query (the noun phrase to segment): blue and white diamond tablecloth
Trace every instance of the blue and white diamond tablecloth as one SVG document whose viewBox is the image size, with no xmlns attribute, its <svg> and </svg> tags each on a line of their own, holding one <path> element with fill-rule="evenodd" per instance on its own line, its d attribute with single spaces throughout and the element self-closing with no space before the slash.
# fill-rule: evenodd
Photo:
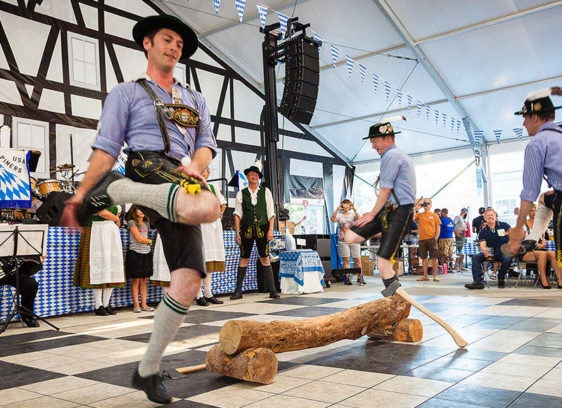
<svg viewBox="0 0 562 408">
<path fill-rule="evenodd" d="M 324 271 L 320 257 L 316 251 L 288 251 L 284 252 L 280 252 L 280 271 L 279 275 L 282 285 L 282 293 L 293 293 L 295 289 L 300 293 L 312 293 L 322 291 Z M 298 284 L 298 288 L 294 288 L 290 283 L 283 280 L 284 277 L 294 281 Z M 286 290 L 283 290 L 285 286 Z"/>
<path fill-rule="evenodd" d="M 466 242 L 460 252 L 460 254 L 465 255 L 475 255 L 481 252 L 479 243 L 471 242 Z M 546 243 L 546 250 L 551 251 L 555 251 L 555 241 L 551 240 L 547 240 Z"/>
<path fill-rule="evenodd" d="M 43 263 L 43 269 L 33 277 L 39 282 L 39 289 L 35 302 L 34 312 L 43 317 L 90 311 L 94 309 L 94 304 L 92 291 L 73 286 L 72 281 L 73 273 L 78 253 L 80 238 L 80 233 L 61 227 L 49 227 L 47 245 L 47 257 Z M 233 293 L 236 285 L 236 275 L 240 251 L 237 245 L 234 231 L 223 231 L 226 253 L 225 272 L 213 272 L 212 290 L 214 294 L 220 294 Z M 256 270 L 257 251 L 254 245 L 243 286 L 243 291 L 257 290 Z M 111 304 L 115 307 L 123 307 L 132 305 L 132 300 L 129 280 L 124 287 L 114 290 L 111 297 Z M 10 307 L 10 297 L 6 289 L 0 301 L 0 321 L 4 320 L 8 315 Z M 148 290 L 148 303 L 157 302 L 162 298 L 161 287 L 149 285 Z M 128 230 L 120 229 L 124 253 L 128 248 Z"/>
</svg>

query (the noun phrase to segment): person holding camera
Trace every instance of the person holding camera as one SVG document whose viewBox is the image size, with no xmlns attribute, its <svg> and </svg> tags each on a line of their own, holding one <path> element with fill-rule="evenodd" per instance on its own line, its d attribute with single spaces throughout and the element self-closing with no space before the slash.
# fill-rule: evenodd
<svg viewBox="0 0 562 408">
<path fill-rule="evenodd" d="M 414 215 L 414 220 L 417 221 L 419 229 L 419 241 L 418 256 L 421 256 L 424 276 L 417 279 L 419 281 L 428 281 L 428 255 L 429 253 L 429 258 L 432 262 L 433 272 L 433 280 L 438 282 L 439 278 L 437 277 L 438 265 L 438 252 L 437 239 L 440 233 L 440 228 L 441 222 L 439 217 L 435 213 L 431 211 L 432 202 L 431 199 L 422 199 L 416 204 L 415 209 L 417 210 L 423 208 L 424 212 L 416 212 Z"/>
<path fill-rule="evenodd" d="M 349 199 L 344 199 L 337 208 L 331 217 L 331 221 L 339 224 L 338 249 L 338 255 L 343 259 L 343 269 L 350 269 L 350 257 L 353 258 L 353 266 L 361 268 L 360 249 L 360 244 L 358 243 L 349 244 L 345 242 L 345 234 L 353 224 L 360 216 L 353 204 Z M 346 281 L 346 285 L 353 285 L 349 274 L 345 274 Z M 357 281 L 359 285 L 363 285 L 364 281 L 361 274 Z"/>
</svg>

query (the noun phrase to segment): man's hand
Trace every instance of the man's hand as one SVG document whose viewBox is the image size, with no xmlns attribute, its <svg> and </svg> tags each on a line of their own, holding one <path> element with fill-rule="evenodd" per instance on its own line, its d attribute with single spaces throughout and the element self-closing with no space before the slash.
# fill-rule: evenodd
<svg viewBox="0 0 562 408">
<path fill-rule="evenodd" d="M 542 249 L 546 248 L 546 240 L 545 242 L 544 240 L 540 242 L 537 246 L 537 248 Z"/>
<path fill-rule="evenodd" d="M 205 185 L 207 185 L 207 183 L 203 176 L 190 164 L 191 165 L 185 166 L 181 165 L 177 167 L 177 171 L 181 172 L 186 175 L 189 176 L 193 177 L 201 181 Z"/>
<path fill-rule="evenodd" d="M 267 233 L 267 241 L 270 242 L 273 238 L 273 234 L 272 229 L 269 229 Z"/>
<path fill-rule="evenodd" d="M 508 251 L 513 255 L 519 253 L 519 249 L 523 240 L 525 236 L 525 232 L 522 226 L 521 228 L 515 228 L 515 227 L 505 232 L 509 237 L 509 241 L 507 245 Z"/>
<path fill-rule="evenodd" d="M 83 199 L 83 195 L 78 193 L 77 193 L 65 202 L 65 207 L 62 214 L 59 222 L 60 226 L 68 227 L 73 228 L 81 228 L 76 218 L 76 212 L 78 208 L 82 205 Z"/>
<path fill-rule="evenodd" d="M 239 247 L 241 244 L 241 237 L 239 232 L 237 232 L 236 235 L 236 243 Z"/>
<path fill-rule="evenodd" d="M 371 212 L 367 212 L 357 220 L 356 219 L 355 223 L 352 225 L 360 227 L 365 225 L 370 222 L 375 218 L 374 214 Z"/>
</svg>

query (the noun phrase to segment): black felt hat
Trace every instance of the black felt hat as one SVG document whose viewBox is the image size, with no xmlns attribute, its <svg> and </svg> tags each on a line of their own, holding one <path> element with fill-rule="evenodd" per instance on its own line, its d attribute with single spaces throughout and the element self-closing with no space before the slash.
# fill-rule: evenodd
<svg viewBox="0 0 562 408">
<path fill-rule="evenodd" d="M 259 176 L 261 178 L 263 178 L 263 175 L 261 171 L 262 165 L 260 161 L 258 160 L 256 160 L 254 164 L 248 168 L 244 170 L 244 174 L 247 176 L 249 172 L 254 171 L 252 172 L 256 172 Z"/>
<path fill-rule="evenodd" d="M 521 110 L 514 113 L 516 115 L 524 115 L 542 113 L 551 111 L 562 107 L 560 106 L 555 107 L 549 95 L 551 91 L 550 88 L 545 88 L 545 89 L 535 92 L 527 97 Z"/>
<path fill-rule="evenodd" d="M 133 37 L 136 43 L 143 49 L 143 41 L 146 34 L 155 29 L 160 28 L 167 28 L 177 33 L 182 39 L 184 44 L 183 45 L 181 60 L 186 59 L 193 55 L 197 49 L 199 44 L 197 34 L 186 24 L 176 17 L 171 15 L 161 14 L 163 15 L 158 15 L 146 17 L 137 22 L 133 28 Z"/>
<path fill-rule="evenodd" d="M 369 128 L 369 133 L 367 137 L 362 138 L 363 140 L 372 138 L 377 137 L 382 137 L 389 136 L 401 133 L 402 132 L 394 132 L 392 125 L 388 122 L 382 122 L 374 125 Z"/>
</svg>

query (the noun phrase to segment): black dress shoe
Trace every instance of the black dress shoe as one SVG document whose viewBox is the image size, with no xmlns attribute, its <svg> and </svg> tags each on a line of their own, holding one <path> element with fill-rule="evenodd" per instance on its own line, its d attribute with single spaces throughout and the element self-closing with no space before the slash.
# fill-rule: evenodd
<svg viewBox="0 0 562 408">
<path fill-rule="evenodd" d="M 95 315 L 103 316 L 107 316 L 109 314 L 103 306 L 100 306 L 99 308 L 95 310 Z"/>
<path fill-rule="evenodd" d="M 242 298 L 243 297 L 241 292 L 235 292 L 231 297 L 230 295 L 230 300 L 237 300 Z"/>
<path fill-rule="evenodd" d="M 209 297 L 204 297 L 204 298 L 208 303 L 215 304 L 224 304 L 224 302 L 220 300 L 219 300 L 213 296 Z"/>
<path fill-rule="evenodd" d="M 113 307 L 109 306 L 105 307 L 105 309 L 108 315 L 116 315 L 117 313 Z"/>
<path fill-rule="evenodd" d="M 499 278 L 498 281 L 498 288 L 505 288 L 505 279 L 503 279 Z"/>
<path fill-rule="evenodd" d="M 203 297 L 196 299 L 196 304 L 200 306 L 208 306 L 209 304 L 205 298 Z"/>
<path fill-rule="evenodd" d="M 545 285 L 544 286 L 542 282 L 539 278 L 539 282 L 542 288 L 545 289 L 551 289 L 551 286 L 549 284 Z M 558 288 L 561 288 L 559 285 Z"/>
<path fill-rule="evenodd" d="M 24 324 L 28 327 L 39 327 L 40 325 L 36 318 L 32 317 L 22 316 L 21 319 Z"/>
<path fill-rule="evenodd" d="M 473 290 L 474 289 L 483 289 L 485 288 L 484 284 L 475 282 L 469 284 L 465 284 L 465 288 Z"/>
<path fill-rule="evenodd" d="M 132 379 L 132 383 L 134 387 L 144 391 L 148 399 L 154 402 L 161 404 L 166 404 L 171 402 L 171 398 L 160 378 L 159 374 L 155 374 L 148 377 L 141 377 L 137 369 L 136 369 Z"/>
<path fill-rule="evenodd" d="M 270 292 L 270 293 L 269 297 L 275 299 L 280 298 L 280 296 L 275 290 L 274 292 Z"/>
<path fill-rule="evenodd" d="M 96 185 L 86 194 L 80 207 L 76 212 L 76 219 L 80 225 L 86 225 L 91 217 L 98 212 L 112 205 L 113 203 L 107 192 L 108 186 L 115 181 L 124 178 L 123 175 L 115 171 L 109 171 L 103 175 Z"/>
</svg>

